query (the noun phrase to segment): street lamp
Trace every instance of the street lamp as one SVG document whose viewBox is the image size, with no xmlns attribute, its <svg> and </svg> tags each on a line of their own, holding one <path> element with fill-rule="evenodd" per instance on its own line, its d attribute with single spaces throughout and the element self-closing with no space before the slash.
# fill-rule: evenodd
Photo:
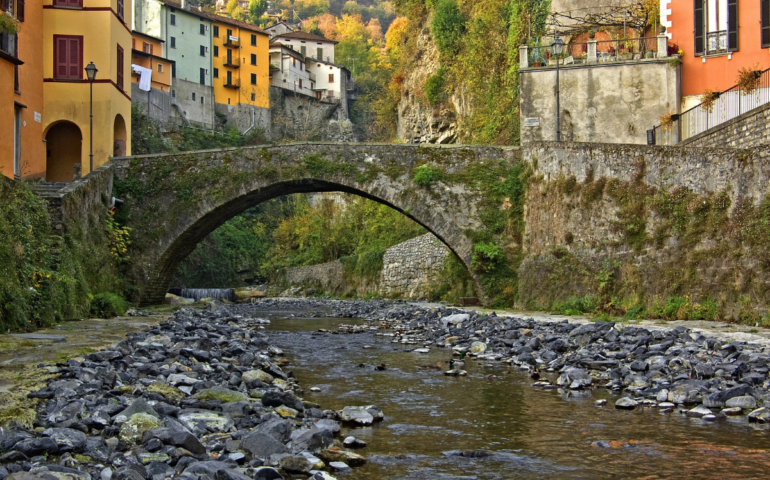
<svg viewBox="0 0 770 480">
<path fill-rule="evenodd" d="M 85 68 L 87 78 L 90 84 L 90 131 L 89 135 L 90 141 L 90 164 L 89 173 L 93 171 L 93 83 L 96 77 L 97 69 L 93 62 L 90 62 Z"/>
<path fill-rule="evenodd" d="M 552 47 L 553 53 L 556 58 L 556 104 L 557 114 L 556 119 L 557 123 L 556 138 L 557 141 L 561 141 L 560 111 L 560 94 L 559 69 L 560 57 L 564 48 L 564 41 L 557 37 L 553 41 Z"/>
</svg>

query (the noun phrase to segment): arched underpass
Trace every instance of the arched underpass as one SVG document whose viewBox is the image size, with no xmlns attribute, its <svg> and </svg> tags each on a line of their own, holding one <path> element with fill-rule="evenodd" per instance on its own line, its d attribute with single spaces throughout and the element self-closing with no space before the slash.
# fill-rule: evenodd
<svg viewBox="0 0 770 480">
<path fill-rule="evenodd" d="M 478 214 L 482 194 L 476 186 L 459 182 L 438 181 L 443 174 L 458 177 L 469 167 L 516 160 L 517 149 L 495 147 L 457 148 L 429 148 L 414 146 L 382 145 L 311 144 L 222 150 L 112 159 L 116 195 L 126 201 L 121 208 L 121 220 L 132 229 L 132 275 L 139 289 L 141 304 L 161 303 L 179 263 L 200 241 L 228 220 L 250 208 L 270 199 L 295 193 L 340 192 L 355 194 L 388 206 L 404 214 L 431 232 L 456 254 L 469 271 L 479 297 L 485 302 L 486 294 L 479 275 L 470 268 L 473 249 L 472 233 L 485 228 Z M 414 182 L 415 168 L 421 165 L 435 166 L 435 181 Z"/>
</svg>

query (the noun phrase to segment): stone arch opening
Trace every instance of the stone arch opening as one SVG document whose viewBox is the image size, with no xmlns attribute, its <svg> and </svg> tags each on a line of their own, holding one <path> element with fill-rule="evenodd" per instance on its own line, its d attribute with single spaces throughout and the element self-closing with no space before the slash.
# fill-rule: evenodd
<svg viewBox="0 0 770 480">
<path fill-rule="evenodd" d="M 431 233 L 454 254 L 459 258 L 471 275 L 476 293 L 485 300 L 484 291 L 470 265 L 470 245 L 458 245 L 447 236 L 447 232 L 433 227 L 426 222 L 411 213 L 409 208 L 403 208 L 377 196 L 357 188 L 334 182 L 312 179 L 295 180 L 281 181 L 256 189 L 222 204 L 206 213 L 183 229 L 160 255 L 154 265 L 141 300 L 142 305 L 158 304 L 162 302 L 180 262 L 190 254 L 201 241 L 230 219 L 263 202 L 279 197 L 300 193 L 340 192 L 359 196 L 391 208 L 414 221 Z"/>
<path fill-rule="evenodd" d="M 117 114 L 114 120 L 113 133 L 113 152 L 112 156 L 119 157 L 127 155 L 127 129 L 125 121 L 121 114 Z"/>
<path fill-rule="evenodd" d="M 51 125 L 48 129 L 45 136 L 46 146 L 46 180 L 50 182 L 72 182 L 77 172 L 79 176 L 82 154 L 82 134 L 80 128 L 74 123 L 67 121 L 61 121 Z"/>
</svg>

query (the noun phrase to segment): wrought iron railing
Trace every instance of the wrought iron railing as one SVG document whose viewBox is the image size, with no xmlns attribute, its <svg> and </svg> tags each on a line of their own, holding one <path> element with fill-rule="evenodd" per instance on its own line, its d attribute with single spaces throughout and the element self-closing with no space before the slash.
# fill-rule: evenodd
<svg viewBox="0 0 770 480">
<path fill-rule="evenodd" d="M 736 85 L 724 91 L 712 95 L 717 98 L 712 98 L 695 106 L 680 114 L 672 114 L 666 123 L 654 127 L 654 138 L 650 139 L 657 145 L 674 145 L 685 141 L 697 135 L 731 120 L 747 112 L 770 102 L 770 69 L 755 72 L 755 81 L 749 90 Z"/>
<path fill-rule="evenodd" d="M 591 42 L 565 44 L 563 53 L 559 56 L 561 65 L 585 63 L 592 61 L 600 63 L 634 60 L 639 60 L 647 58 L 656 58 L 658 49 L 658 37 L 642 37 L 613 40 L 606 40 Z M 556 57 L 551 46 L 528 47 L 529 67 L 546 67 L 556 65 Z M 589 59 L 589 53 L 591 43 L 596 43 L 596 59 Z"/>
</svg>

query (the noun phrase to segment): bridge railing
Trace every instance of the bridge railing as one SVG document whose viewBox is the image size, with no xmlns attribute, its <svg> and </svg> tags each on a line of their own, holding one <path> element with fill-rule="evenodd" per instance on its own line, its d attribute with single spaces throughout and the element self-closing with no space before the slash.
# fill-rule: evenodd
<svg viewBox="0 0 770 480">
<path fill-rule="evenodd" d="M 712 92 L 704 94 L 702 102 L 680 114 L 671 114 L 665 115 L 661 118 L 662 122 L 653 128 L 653 137 L 649 143 L 657 145 L 676 145 L 710 129 L 720 125 L 754 109 L 770 102 L 770 69 L 752 71 L 741 83 L 721 92 Z"/>
</svg>

